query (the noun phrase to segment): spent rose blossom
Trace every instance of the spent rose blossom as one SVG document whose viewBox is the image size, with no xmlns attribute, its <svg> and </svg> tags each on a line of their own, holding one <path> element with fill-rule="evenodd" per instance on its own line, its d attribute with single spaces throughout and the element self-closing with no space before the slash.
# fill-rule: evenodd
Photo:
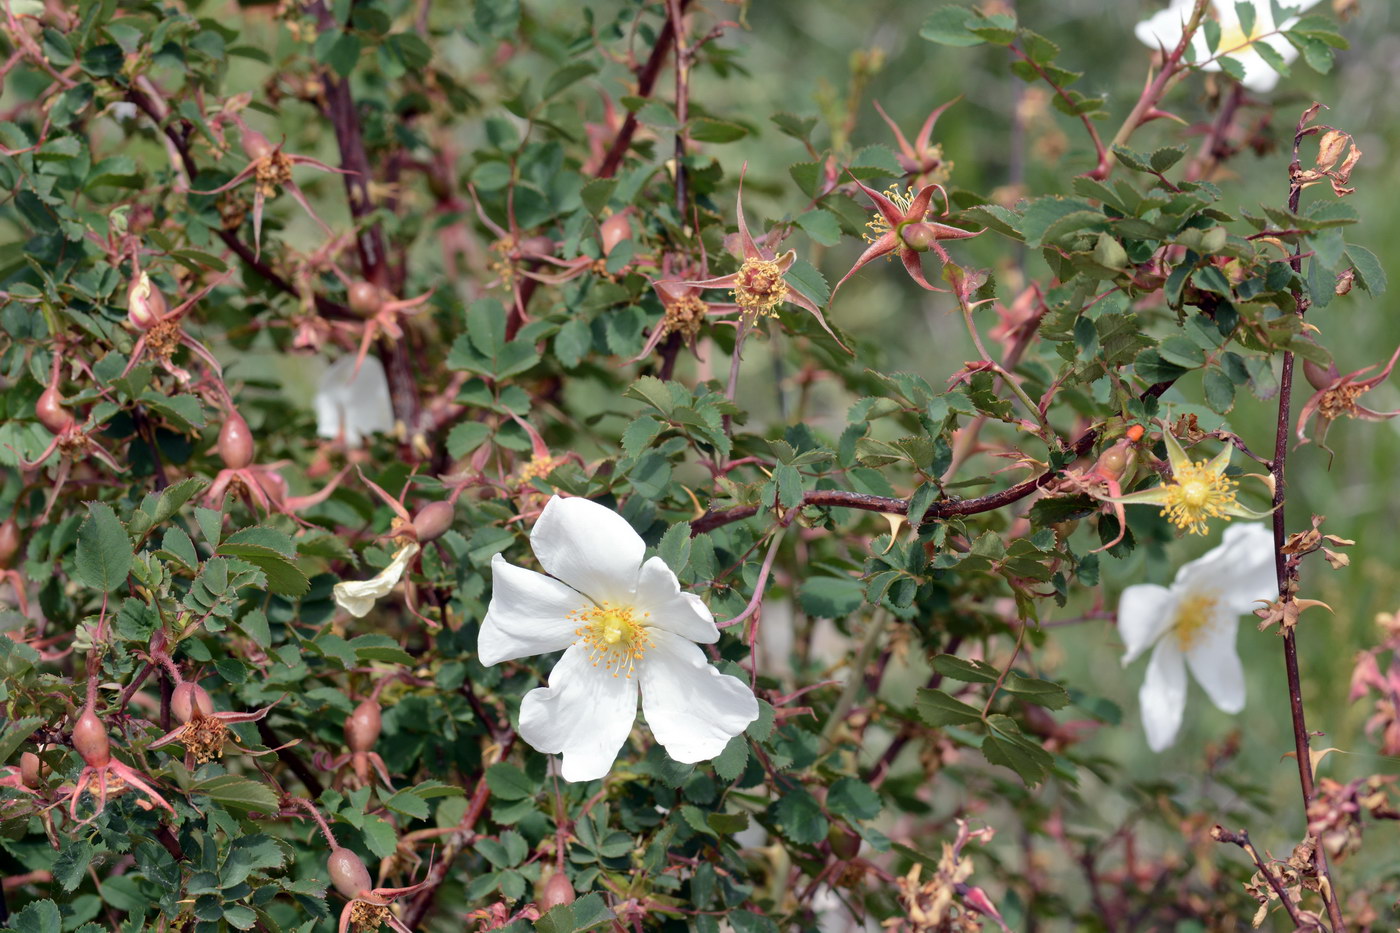
<svg viewBox="0 0 1400 933">
<path fill-rule="evenodd" d="M 1181 567 L 1170 587 L 1142 583 L 1125 588 L 1120 599 L 1117 624 L 1125 646 L 1123 661 L 1125 666 L 1152 647 L 1152 654 L 1139 695 L 1141 715 L 1149 746 L 1158 752 L 1173 744 L 1182 720 L 1186 701 L 1188 668 L 1214 704 L 1231 715 L 1244 709 L 1246 692 L 1243 669 L 1235 646 L 1239 617 L 1277 595 L 1272 532 L 1264 524 L 1245 524 L 1228 527 L 1219 546 Z"/>
<path fill-rule="evenodd" d="M 621 515 L 591 500 L 551 497 L 531 531 L 531 547 L 545 574 L 518 567 L 497 554 L 492 561 L 493 593 L 479 636 L 478 652 L 483 665 L 563 650 L 563 655 L 549 676 L 549 685 L 527 693 L 521 705 L 519 735 L 540 752 L 563 755 L 562 776 L 571 782 L 605 777 L 632 729 L 640 692 L 643 711 L 654 736 L 672 758 L 686 764 L 714 758 L 760 714 L 756 698 L 747 684 L 714 668 L 698 645 L 718 642 L 719 632 L 711 613 L 697 595 L 682 592 L 676 576 L 659 556 L 644 560 L 646 544 Z"/>
</svg>

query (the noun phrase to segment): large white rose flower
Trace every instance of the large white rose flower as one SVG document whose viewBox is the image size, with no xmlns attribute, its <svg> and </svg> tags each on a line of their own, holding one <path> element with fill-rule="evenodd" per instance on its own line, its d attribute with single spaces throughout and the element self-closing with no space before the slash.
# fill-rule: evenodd
<svg viewBox="0 0 1400 933">
<path fill-rule="evenodd" d="M 1256 43 L 1265 43 L 1278 52 L 1286 63 L 1297 58 L 1297 50 L 1281 35 L 1265 35 L 1276 31 L 1270 0 L 1249 0 L 1255 10 L 1255 21 L 1251 34 L 1244 34 L 1233 0 L 1212 0 L 1211 6 L 1221 29 L 1221 37 L 1215 55 L 1227 56 L 1239 62 L 1244 70 L 1243 85 L 1251 90 L 1262 93 L 1272 90 L 1280 77 L 1255 48 Z M 1194 0 L 1171 0 L 1169 6 L 1136 26 L 1135 32 L 1140 41 L 1154 49 L 1172 50 L 1179 42 L 1194 5 Z M 1198 30 L 1192 40 L 1196 61 L 1212 59 L 1203 30 Z M 1320 0 L 1278 0 L 1282 8 L 1301 12 L 1316 4 Z M 1205 70 L 1218 72 L 1222 68 L 1215 59 L 1202 66 Z M 1286 30 L 1298 20 L 1294 17 L 1284 21 L 1277 29 Z"/>
<path fill-rule="evenodd" d="M 565 652 L 549 676 L 548 687 L 533 689 L 522 701 L 519 729 L 521 737 L 540 752 L 563 755 L 562 776 L 569 781 L 592 781 L 605 776 L 631 731 L 640 691 L 643 710 L 653 735 L 675 761 L 690 763 L 714 758 L 759 715 L 757 700 L 747 684 L 712 667 L 697 643 L 715 643 L 720 636 L 712 614 L 698 596 L 681 591 L 676 576 L 658 556 L 644 561 L 645 543 L 621 515 L 590 500 L 552 497 L 531 531 L 533 553 L 548 575 L 514 566 L 497 553 L 492 562 L 493 593 L 479 636 L 478 653 L 483 665 L 561 650 Z"/>
<path fill-rule="evenodd" d="M 1258 601 L 1277 598 L 1272 531 L 1260 523 L 1227 527 L 1220 545 L 1203 556 L 1182 566 L 1170 588 L 1147 583 L 1127 587 L 1119 600 L 1118 627 L 1125 644 L 1124 666 L 1155 645 L 1139 695 L 1143 723 L 1150 749 L 1158 752 L 1172 745 L 1182 721 L 1187 691 L 1187 667 L 1218 709 L 1233 714 L 1244 709 L 1246 692 L 1243 669 L 1235 646 L 1239 617 L 1257 607 Z"/>
</svg>

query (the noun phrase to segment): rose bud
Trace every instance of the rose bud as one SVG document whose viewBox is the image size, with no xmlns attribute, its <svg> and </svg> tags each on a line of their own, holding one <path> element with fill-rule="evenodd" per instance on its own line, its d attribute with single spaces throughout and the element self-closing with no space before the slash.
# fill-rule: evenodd
<svg viewBox="0 0 1400 933">
<path fill-rule="evenodd" d="M 1307 380 L 1315 389 L 1322 390 L 1333 386 L 1342 377 L 1334 362 L 1330 364 L 1325 368 L 1309 359 L 1304 359 L 1303 364 L 1304 373 Z"/>
<path fill-rule="evenodd" d="M 413 527 L 418 541 L 425 543 L 439 538 L 452 526 L 455 516 L 455 508 L 451 502 L 444 500 L 429 503 L 420 509 L 413 522 Z"/>
<path fill-rule="evenodd" d="M 344 732 L 347 745 L 353 753 L 363 753 L 371 750 L 379 737 L 382 725 L 381 711 L 377 703 L 372 699 L 366 699 L 357 706 L 350 716 L 345 719 Z"/>
<path fill-rule="evenodd" d="M 253 458 L 254 446 L 250 430 L 245 420 L 235 411 L 231 411 L 225 421 L 218 438 L 217 449 L 226 466 L 235 470 L 243 469 L 250 464 Z"/>
<path fill-rule="evenodd" d="M 350 307 L 354 312 L 362 317 L 371 317 L 378 313 L 383 303 L 383 293 L 379 287 L 367 281 L 357 280 L 350 285 L 348 291 L 348 302 Z"/>
<path fill-rule="evenodd" d="M 141 272 L 130 284 L 128 292 L 128 320 L 136 328 L 143 331 L 148 330 L 157 324 L 165 317 L 167 310 L 167 303 L 162 293 L 154 286 L 146 272 Z"/>
<path fill-rule="evenodd" d="M 242 134 L 241 139 L 242 148 L 247 156 L 254 161 L 262 160 L 271 154 L 276 148 L 265 135 L 250 129 L 245 129 Z"/>
<path fill-rule="evenodd" d="M 75 419 L 69 410 L 63 406 L 64 399 L 56 387 L 50 386 L 40 396 L 36 403 L 36 415 L 39 421 L 52 433 L 56 435 L 64 433 L 74 425 Z"/>
<path fill-rule="evenodd" d="M 8 569 L 19 552 L 21 544 L 17 522 L 12 518 L 0 523 L 0 569 Z"/>
<path fill-rule="evenodd" d="M 547 913 L 551 909 L 557 906 L 572 904 L 576 898 L 574 889 L 566 874 L 561 870 L 551 875 L 542 885 L 540 893 L 537 898 L 537 906 L 541 914 Z"/>
<path fill-rule="evenodd" d="M 110 762 L 110 744 L 103 721 L 95 713 L 91 707 L 85 707 L 72 731 L 72 744 L 89 767 L 100 768 Z"/>
<path fill-rule="evenodd" d="M 212 699 L 206 690 L 195 682 L 183 682 L 174 688 L 171 698 L 171 711 L 181 723 L 188 723 L 194 715 L 196 707 L 202 715 L 213 715 L 214 707 Z"/>
<path fill-rule="evenodd" d="M 345 897 L 352 900 L 358 898 L 365 892 L 372 890 L 373 886 L 369 873 L 363 861 L 353 852 L 340 846 L 332 849 L 328 859 L 328 869 L 332 882 L 337 890 Z"/>
<path fill-rule="evenodd" d="M 36 753 L 26 751 L 21 755 L 20 764 L 20 775 L 22 784 L 31 789 L 39 789 L 42 778 L 42 761 Z"/>
</svg>

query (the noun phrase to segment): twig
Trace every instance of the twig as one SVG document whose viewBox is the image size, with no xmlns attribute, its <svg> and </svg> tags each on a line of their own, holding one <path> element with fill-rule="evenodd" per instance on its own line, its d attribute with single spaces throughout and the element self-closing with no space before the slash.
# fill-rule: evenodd
<svg viewBox="0 0 1400 933">
<path fill-rule="evenodd" d="M 669 15 L 659 33 L 651 54 L 639 74 L 636 97 L 643 99 L 650 97 L 661 69 L 662 64 L 673 43 L 673 25 Z M 605 156 L 597 174 L 597 178 L 610 178 L 616 173 L 638 127 L 638 119 L 635 110 L 629 112 Z M 690 0 L 678 0 L 679 12 L 683 13 Z"/>
<path fill-rule="evenodd" d="M 1288 895 L 1275 874 L 1264 862 L 1250 841 L 1247 831 L 1242 829 L 1237 832 L 1228 831 L 1218 824 L 1210 830 L 1211 838 L 1218 842 L 1238 845 L 1249 855 L 1260 873 L 1277 896 L 1296 928 L 1305 928 L 1304 922 L 1296 906 Z"/>
<path fill-rule="evenodd" d="M 1293 577 L 1297 575 L 1282 550 L 1287 539 L 1284 509 L 1286 494 L 1286 464 L 1291 418 L 1290 407 L 1295 355 L 1290 351 L 1285 351 L 1282 365 L 1272 475 L 1274 486 L 1272 527 L 1274 539 L 1276 577 L 1280 601 L 1285 604 L 1293 599 Z M 1285 627 L 1282 637 L 1296 755 L 1305 814 L 1314 794 L 1310 740 L 1305 720 L 1294 627 Z M 1346 929 L 1331 879 L 1324 846 L 1315 847 L 1315 865 L 1320 881 L 1324 882 L 1321 892 L 1334 933 L 1343 933 Z M 1290 179 L 1289 210 L 1295 214 L 1299 208 L 1302 186 L 1295 181 L 1301 141 L 1308 133 L 1305 126 L 1317 109 L 1316 104 L 1300 118 L 1294 137 Z M 1307 310 L 1308 302 L 1300 289 L 1294 288 L 1295 314 L 1301 319 Z M 1301 272 L 1300 247 L 1296 247 L 1291 263 L 1295 272 Z"/>
</svg>

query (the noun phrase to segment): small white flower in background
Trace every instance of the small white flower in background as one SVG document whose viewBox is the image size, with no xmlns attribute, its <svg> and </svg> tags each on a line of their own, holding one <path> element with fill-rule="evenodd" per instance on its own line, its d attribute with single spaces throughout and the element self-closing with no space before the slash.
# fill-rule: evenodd
<svg viewBox="0 0 1400 933">
<path fill-rule="evenodd" d="M 498 554 L 492 559 L 493 593 L 479 636 L 478 653 L 483 665 L 563 650 L 564 654 L 549 676 L 549 686 L 528 692 L 521 705 L 519 735 L 538 751 L 563 755 L 562 774 L 567 781 L 589 781 L 605 776 L 631 731 L 636 716 L 638 693 L 651 731 L 673 760 L 689 764 L 715 757 L 759 715 L 758 702 L 747 684 L 712 667 L 697 643 L 715 643 L 720 636 L 712 614 L 698 596 L 681 591 L 676 576 L 659 556 L 644 561 L 645 543 L 620 514 L 590 500 L 551 497 L 530 533 L 533 552 L 548 575 L 514 566 Z"/>
<path fill-rule="evenodd" d="M 1187 667 L 1218 709 L 1231 714 L 1241 711 L 1245 704 L 1244 672 L 1235 646 L 1239 617 L 1255 609 L 1259 601 L 1277 598 L 1272 532 L 1263 524 L 1246 524 L 1227 527 L 1220 545 L 1201 557 L 1182 566 L 1170 588 L 1149 584 L 1130 585 L 1121 595 L 1117 623 L 1126 648 L 1123 662 L 1125 666 L 1155 644 L 1139 696 L 1142 720 L 1150 748 L 1159 752 L 1172 744 L 1182 721 L 1187 691 Z"/>
<path fill-rule="evenodd" d="M 1244 69 L 1243 86 L 1255 92 L 1268 92 L 1276 86 L 1279 76 L 1254 47 L 1256 43 L 1266 43 L 1287 63 L 1297 58 L 1298 52 L 1282 35 L 1255 38 L 1275 31 L 1271 0 L 1245 0 L 1255 9 L 1255 21 L 1251 33 L 1245 35 L 1233 0 L 1213 0 L 1207 16 L 1214 14 L 1221 28 L 1221 37 L 1215 54 L 1234 58 Z M 1136 36 L 1150 48 L 1171 51 L 1179 42 L 1194 5 L 1194 0 L 1172 0 L 1169 6 L 1136 26 Z M 1196 31 L 1193 41 L 1196 61 L 1203 62 L 1212 58 L 1203 29 Z M 1279 5 L 1285 9 L 1301 12 L 1316 4 L 1320 0 L 1279 0 Z M 1221 65 L 1213 59 L 1202 66 L 1205 71 L 1221 71 Z M 1286 30 L 1296 22 L 1296 17 L 1284 21 L 1277 29 Z"/>
<path fill-rule="evenodd" d="M 359 372 L 355 373 L 355 355 L 345 355 L 329 366 L 320 379 L 314 401 L 318 436 L 333 439 L 343 434 L 346 446 L 351 449 L 360 447 L 364 438 L 371 434 L 392 432 L 394 425 L 394 417 L 385 372 L 379 360 L 371 355 L 365 358 Z"/>
<path fill-rule="evenodd" d="M 358 619 L 364 616 L 373 608 L 376 601 L 390 593 L 402 577 L 410 562 L 421 548 L 416 542 L 408 542 L 397 552 L 389 565 L 373 578 L 362 581 L 347 581 L 336 584 L 333 589 L 333 597 L 337 605 Z"/>
</svg>

